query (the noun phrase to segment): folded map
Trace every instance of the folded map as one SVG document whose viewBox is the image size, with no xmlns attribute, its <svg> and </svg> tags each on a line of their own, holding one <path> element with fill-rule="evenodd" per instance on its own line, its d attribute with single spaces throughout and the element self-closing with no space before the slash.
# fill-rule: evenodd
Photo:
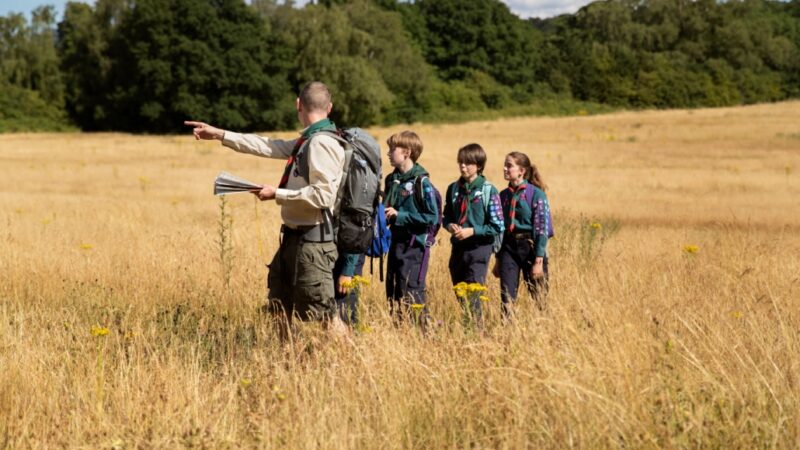
<svg viewBox="0 0 800 450">
<path fill-rule="evenodd" d="M 222 195 L 234 193 L 249 192 L 256 192 L 261 190 L 263 186 L 255 184 L 249 181 L 225 172 L 221 172 L 215 180 L 214 187 L 214 195 Z"/>
</svg>

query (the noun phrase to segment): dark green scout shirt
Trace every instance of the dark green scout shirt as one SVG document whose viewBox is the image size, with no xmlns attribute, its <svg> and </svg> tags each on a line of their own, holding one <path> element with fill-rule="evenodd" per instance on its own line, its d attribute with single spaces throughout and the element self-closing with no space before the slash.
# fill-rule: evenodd
<svg viewBox="0 0 800 450">
<path fill-rule="evenodd" d="M 511 212 L 511 199 L 516 198 L 516 202 L 513 224 L 515 233 L 527 232 L 531 234 L 534 243 L 533 252 L 535 257 L 545 257 L 548 240 L 548 223 L 550 219 L 549 202 L 544 191 L 533 185 L 533 199 L 526 198 L 526 186 L 528 182 L 524 182 L 513 194 L 511 188 L 506 188 L 501 194 L 506 230 L 510 230 L 512 225 Z"/>
<path fill-rule="evenodd" d="M 397 210 L 397 216 L 390 225 L 393 242 L 410 239 L 422 246 L 426 245 L 426 234 L 429 226 L 437 224 L 439 220 L 439 214 L 431 183 L 426 170 L 416 163 L 408 172 L 402 173 L 397 169 L 386 177 L 385 184 L 385 196 L 384 203 L 386 207 L 391 207 Z M 418 185 L 417 178 L 421 178 L 421 183 L 423 191 L 421 196 L 414 193 Z M 422 198 L 422 204 L 418 204 L 417 196 Z"/>
<path fill-rule="evenodd" d="M 448 228 L 451 223 L 459 224 L 464 228 L 474 228 L 474 236 L 462 241 L 458 241 L 455 236 L 451 237 L 451 243 L 464 243 L 491 244 L 494 240 L 494 236 L 504 233 L 504 225 L 501 201 L 497 190 L 492 184 L 489 199 L 483 199 L 483 186 L 486 181 L 483 176 L 479 176 L 471 183 L 467 183 L 460 179 L 449 186 L 447 190 L 443 218 L 443 227 Z M 466 201 L 466 206 L 462 215 L 462 205 Z"/>
</svg>

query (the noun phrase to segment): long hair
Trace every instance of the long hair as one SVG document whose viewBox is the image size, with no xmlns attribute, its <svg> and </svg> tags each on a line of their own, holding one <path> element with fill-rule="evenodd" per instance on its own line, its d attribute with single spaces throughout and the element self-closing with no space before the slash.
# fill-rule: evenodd
<svg viewBox="0 0 800 450">
<path fill-rule="evenodd" d="M 525 169 L 525 179 L 530 183 L 544 191 L 547 187 L 536 165 L 532 163 L 528 156 L 525 153 L 514 151 L 507 154 L 507 156 L 514 160 L 517 165 Z"/>
</svg>

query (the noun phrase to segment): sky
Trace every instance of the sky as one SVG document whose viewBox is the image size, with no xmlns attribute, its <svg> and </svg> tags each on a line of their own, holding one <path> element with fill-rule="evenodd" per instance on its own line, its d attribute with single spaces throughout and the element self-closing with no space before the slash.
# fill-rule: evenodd
<svg viewBox="0 0 800 450">
<path fill-rule="evenodd" d="M 503 0 L 515 14 L 524 18 L 535 17 L 544 18 L 566 13 L 574 13 L 581 7 L 591 2 L 591 0 Z M 67 0 L 0 0 L 0 16 L 4 16 L 11 12 L 22 12 L 28 14 L 36 7 L 45 4 L 49 4 L 55 6 L 58 20 L 60 20 Z M 300 0 L 296 4 L 302 4 L 306 1 Z M 92 0 L 86 1 L 94 3 Z"/>
</svg>

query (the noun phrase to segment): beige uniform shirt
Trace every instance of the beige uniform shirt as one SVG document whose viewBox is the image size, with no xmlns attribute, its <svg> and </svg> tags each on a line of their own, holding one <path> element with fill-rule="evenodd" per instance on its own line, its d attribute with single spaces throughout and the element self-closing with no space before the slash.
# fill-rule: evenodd
<svg viewBox="0 0 800 450">
<path fill-rule="evenodd" d="M 296 174 L 296 170 L 292 170 L 285 188 L 277 189 L 276 201 L 281 207 L 281 215 L 283 223 L 292 228 L 319 224 L 323 222 L 322 210 L 327 209 L 333 210 L 337 192 L 342 178 L 345 158 L 343 149 L 339 142 L 329 136 L 314 134 L 303 156 L 308 159 L 309 175 L 308 182 Z M 264 157 L 287 160 L 290 156 L 296 141 L 292 140 L 288 141 L 268 138 L 252 134 L 242 134 L 226 131 L 221 144 L 238 152 Z"/>
</svg>

